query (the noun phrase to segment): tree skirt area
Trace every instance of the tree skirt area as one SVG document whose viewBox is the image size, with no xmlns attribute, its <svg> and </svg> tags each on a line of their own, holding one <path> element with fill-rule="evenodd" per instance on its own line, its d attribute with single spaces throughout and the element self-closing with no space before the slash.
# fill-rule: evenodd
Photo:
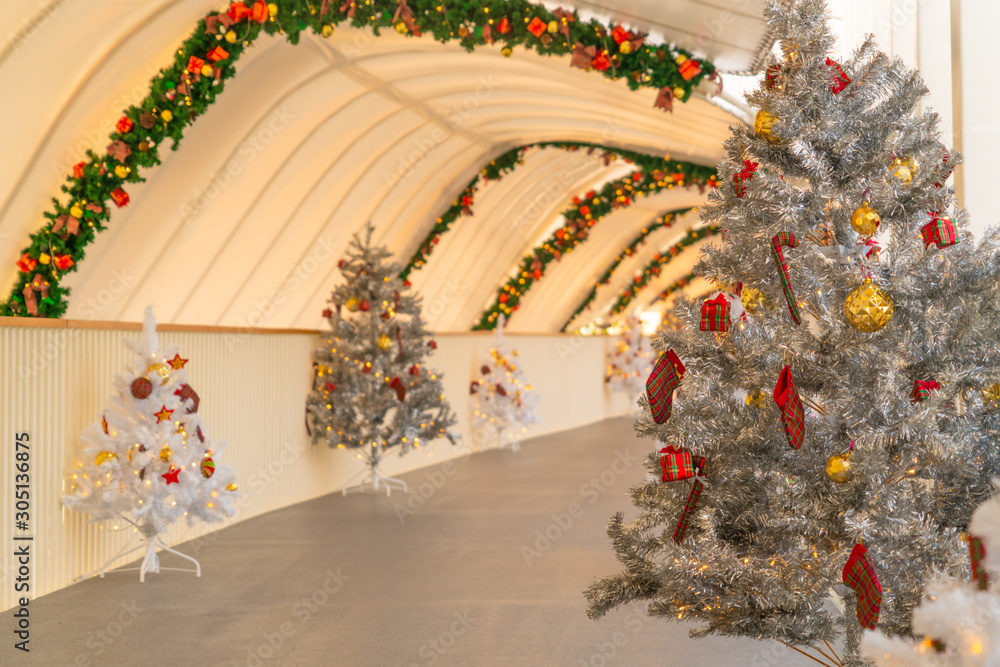
<svg viewBox="0 0 1000 667">
<path fill-rule="evenodd" d="M 140 584 L 134 571 L 93 578 L 31 602 L 31 655 L 3 646 L 0 664 L 91 665 L 403 665 L 672 665 L 790 667 L 817 664 L 777 643 L 723 638 L 689 639 L 690 625 L 649 618 L 641 604 L 617 610 L 598 621 L 588 620 L 583 590 L 596 578 L 620 571 L 604 530 L 614 511 L 631 511 L 627 490 L 645 477 L 640 461 L 655 443 L 638 440 L 627 417 L 525 441 L 521 452 L 489 451 L 404 475 L 411 495 L 330 495 L 263 515 L 177 547 L 201 560 L 203 576 L 164 570 Z M 184 561 L 164 553 L 162 567 L 185 567 Z M 13 610 L 3 613 L 3 627 L 14 627 Z"/>
</svg>

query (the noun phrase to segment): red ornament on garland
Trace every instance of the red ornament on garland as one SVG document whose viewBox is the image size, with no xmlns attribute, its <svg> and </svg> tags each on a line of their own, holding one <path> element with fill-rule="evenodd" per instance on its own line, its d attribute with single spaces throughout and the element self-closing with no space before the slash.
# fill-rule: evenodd
<svg viewBox="0 0 1000 667">
<path fill-rule="evenodd" d="M 203 59 L 193 55 L 190 57 L 186 67 L 187 71 L 194 73 L 200 73 L 205 63 Z"/>
<path fill-rule="evenodd" d="M 250 18 L 254 21 L 263 24 L 268 19 L 269 13 L 268 6 L 263 2 L 259 1 L 254 3 L 250 11 Z"/>
<path fill-rule="evenodd" d="M 119 133 L 123 134 L 128 133 L 132 129 L 133 125 L 133 121 L 127 116 L 123 116 L 116 124 L 116 129 Z"/>
<path fill-rule="evenodd" d="M 116 188 L 111 194 L 112 199 L 118 208 L 121 208 L 125 206 L 130 202 L 130 198 L 126 192 L 120 188 Z"/>
<path fill-rule="evenodd" d="M 606 71 L 611 66 L 611 62 L 608 56 L 608 52 L 605 50 L 601 50 L 594 59 L 592 63 L 593 68 L 600 71 Z"/>
<path fill-rule="evenodd" d="M 220 46 L 216 46 L 207 53 L 207 59 L 213 62 L 217 62 L 228 58 L 230 54 L 226 51 Z"/>
<path fill-rule="evenodd" d="M 498 31 L 502 34 L 508 34 L 511 30 L 511 25 L 509 20 L 505 17 L 501 19 L 498 25 Z"/>
<path fill-rule="evenodd" d="M 537 38 L 541 36 L 546 30 L 547 24 L 536 16 L 530 22 L 527 27 L 528 31 L 532 33 Z"/>
<path fill-rule="evenodd" d="M 73 166 L 73 170 L 74 178 L 83 178 L 84 174 L 85 162 L 80 162 Z"/>
<path fill-rule="evenodd" d="M 235 23 L 241 21 L 249 15 L 250 11 L 243 2 L 233 2 L 230 7 L 227 13 L 230 19 L 232 19 Z"/>
<path fill-rule="evenodd" d="M 37 265 L 38 261 L 26 253 L 15 263 L 22 273 L 26 273 L 32 271 Z"/>
<path fill-rule="evenodd" d="M 152 391 L 152 383 L 147 377 L 138 377 L 132 381 L 130 388 L 131 393 L 133 397 L 140 400 L 149 397 Z"/>
</svg>

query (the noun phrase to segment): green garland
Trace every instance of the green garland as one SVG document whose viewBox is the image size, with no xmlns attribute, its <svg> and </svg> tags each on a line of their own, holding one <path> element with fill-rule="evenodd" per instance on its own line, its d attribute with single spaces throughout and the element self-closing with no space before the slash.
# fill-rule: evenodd
<svg viewBox="0 0 1000 667">
<path fill-rule="evenodd" d="M 666 288 L 655 298 L 651 304 L 666 298 L 675 292 L 689 285 L 693 279 L 697 277 L 696 272 L 691 272 Z"/>
<path fill-rule="evenodd" d="M 564 224 L 539 246 L 527 254 L 521 261 L 515 274 L 498 291 L 495 301 L 482 315 L 474 330 L 490 330 L 494 328 L 501 312 L 508 318 L 518 308 L 521 298 L 542 275 L 549 264 L 572 250 L 587 238 L 590 229 L 614 209 L 631 205 L 633 198 L 680 186 L 714 187 L 718 185 L 715 169 L 684 162 L 675 162 L 634 153 L 629 156 L 638 168 L 631 176 L 604 184 L 599 192 L 589 191 L 583 199 L 574 196 L 572 205 L 562 213 Z"/>
<path fill-rule="evenodd" d="M 636 156 L 652 157 L 641 153 L 589 143 L 571 142 L 538 142 L 513 149 L 492 160 L 473 178 L 442 216 L 437 219 L 434 225 L 400 274 L 400 278 L 407 281 L 412 272 L 424 266 L 442 234 L 446 233 L 457 219 L 463 215 L 471 215 L 471 208 L 480 179 L 486 182 L 499 179 L 523 163 L 523 154 L 530 149 L 551 147 L 563 149 L 571 152 L 584 149 L 589 152 L 602 151 L 601 157 L 606 159 L 618 158 L 633 165 Z"/>
<path fill-rule="evenodd" d="M 589 306 L 596 297 L 599 286 L 608 284 L 615 270 L 626 258 L 631 257 L 636 248 L 652 233 L 662 228 L 672 226 L 677 217 L 694 209 L 690 207 L 665 213 L 659 219 L 643 228 L 628 246 L 616 257 L 608 268 L 597 281 L 595 285 L 582 302 L 567 320 L 560 332 L 565 332 L 570 323 Z"/>
<path fill-rule="evenodd" d="M 573 55 L 573 65 L 601 70 L 608 79 L 625 78 L 630 88 L 648 87 L 662 89 L 656 105 L 668 109 L 671 97 L 686 101 L 700 82 L 718 77 L 711 62 L 694 60 L 686 50 L 645 44 L 619 27 L 610 32 L 596 20 L 581 22 L 576 12 L 553 11 L 524 0 L 489 0 L 449 5 L 438 0 L 368 0 L 364 3 L 321 0 L 278 0 L 273 3 L 233 3 L 226 14 L 212 12 L 198 23 L 192 35 L 176 50 L 172 64 L 162 69 L 152 80 L 149 94 L 142 102 L 125 110 L 118 130 L 110 135 L 111 142 L 123 142 L 107 155 L 89 151 L 85 161 L 77 165 L 61 189 L 69 197 L 65 203 L 54 197 L 43 228 L 32 234 L 18 262 L 19 274 L 8 298 L 0 304 L 0 315 L 28 315 L 57 318 L 66 312 L 69 290 L 60 284 L 65 274 L 76 270 L 89 245 L 110 219 L 109 201 L 120 207 L 129 203 L 123 184 L 141 182 L 140 171 L 160 164 L 159 147 L 169 138 L 175 151 L 187 127 L 212 104 L 228 79 L 235 75 L 235 63 L 261 33 L 283 34 L 294 45 L 306 29 L 328 37 L 337 23 L 371 28 L 377 36 L 381 29 L 393 27 L 399 32 L 424 31 L 440 42 L 458 41 L 468 50 L 494 42 L 502 43 L 505 56 L 517 45 L 544 55 Z M 220 46 L 227 54 L 215 62 L 210 56 Z M 192 57 L 206 61 L 204 75 Z"/>
<path fill-rule="evenodd" d="M 660 268 L 693 244 L 705 238 L 718 234 L 720 230 L 719 225 L 710 225 L 696 230 L 689 231 L 680 241 L 664 253 L 656 255 L 645 268 L 641 274 L 636 277 L 620 296 L 610 311 L 611 315 L 617 315 L 623 311 L 654 276 L 659 275 Z"/>
</svg>

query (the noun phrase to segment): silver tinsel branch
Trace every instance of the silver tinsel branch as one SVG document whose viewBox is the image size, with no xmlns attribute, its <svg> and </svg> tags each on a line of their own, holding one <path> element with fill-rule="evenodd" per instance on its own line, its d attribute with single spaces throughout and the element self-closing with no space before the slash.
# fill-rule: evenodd
<svg viewBox="0 0 1000 667">
<path fill-rule="evenodd" d="M 1000 237 L 993 229 L 977 244 L 946 180 L 960 158 L 940 143 L 936 115 L 917 110 L 926 89 L 918 75 L 878 51 L 871 38 L 839 65 L 851 83 L 833 93 L 832 41 L 823 0 L 769 3 L 765 15 L 784 55 L 769 62 L 770 79 L 746 97 L 751 105 L 773 116 L 772 141 L 752 128 L 734 128 L 718 171 L 723 185 L 712 194 L 702 218 L 725 229 L 720 245 L 707 248 L 695 272 L 717 284 L 759 290 L 763 299 L 726 333 L 700 332 L 700 304 L 682 301 L 674 313 L 685 328 L 656 337 L 656 351 L 674 350 L 687 368 L 667 423 L 654 423 L 647 402 L 635 428 L 639 434 L 706 458 L 704 486 L 683 542 L 671 539 L 692 482 L 663 482 L 658 452 L 646 458 L 651 481 L 632 490 L 636 518 L 613 517 L 608 532 L 624 571 L 587 589 L 592 618 L 629 601 L 646 600 L 651 615 L 701 622 L 694 635 L 712 633 L 777 640 L 805 649 L 841 641 L 843 665 L 861 665 L 855 592 L 841 584 L 843 568 L 855 544 L 865 544 L 884 593 L 877 629 L 890 635 L 909 635 L 911 611 L 920 599 L 922 582 L 932 576 L 968 576 L 968 553 L 959 536 L 976 505 L 991 493 L 990 478 L 1000 473 L 997 318 Z M 890 323 L 876 333 L 863 333 L 847 323 L 844 300 L 867 276 L 895 302 Z M 786 362 L 805 401 L 805 439 L 799 450 L 789 448 L 772 391 Z M 780 232 L 794 232 L 801 245 L 784 249 L 791 281 L 804 319 L 794 325 L 771 250 L 771 239 Z M 949 247 L 925 246 L 919 229 L 931 221 L 930 211 L 952 217 L 959 242 Z M 882 216 L 875 237 L 882 251 L 870 257 L 850 217 L 866 201 Z M 850 451 L 853 479 L 837 484 L 824 472 L 828 458 Z M 748 160 L 759 165 L 739 197 L 733 180 Z M 921 402 L 913 402 L 914 382 L 934 380 L 941 386 Z M 763 392 L 766 401 L 745 400 Z"/>
<path fill-rule="evenodd" d="M 372 226 L 368 225 L 362 235 L 355 234 L 339 267 L 345 281 L 332 291 L 327 314 L 331 329 L 324 344 L 313 353 L 314 386 L 307 398 L 306 418 L 314 443 L 325 442 L 332 447 L 358 450 L 371 468 L 375 470 L 388 449 L 398 449 L 401 453 L 440 437 L 455 438 L 448 430 L 455 424 L 455 416 L 444 397 L 440 374 L 423 363 L 435 346 L 421 319 L 421 302 L 398 277 L 400 266 L 390 260 L 391 254 L 386 248 L 371 246 Z"/>
</svg>

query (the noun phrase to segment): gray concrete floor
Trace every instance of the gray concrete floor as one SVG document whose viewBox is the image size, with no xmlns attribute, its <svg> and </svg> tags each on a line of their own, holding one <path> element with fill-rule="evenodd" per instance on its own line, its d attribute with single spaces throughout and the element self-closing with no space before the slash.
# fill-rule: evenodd
<svg viewBox="0 0 1000 667">
<path fill-rule="evenodd" d="M 91 579 L 31 602 L 31 654 L 14 650 L 12 611 L 0 615 L 0 664 L 75 665 L 214 665 L 248 667 L 267 665 L 359 665 L 420 667 L 431 665 L 670 665 L 781 667 L 815 664 L 778 644 L 721 638 L 688 639 L 689 626 L 648 618 L 640 604 L 593 622 L 586 617 L 582 590 L 595 578 L 619 570 L 603 528 L 614 511 L 631 509 L 626 490 L 644 477 L 640 459 L 655 443 L 636 439 L 629 419 L 619 419 L 524 442 L 520 453 L 492 451 L 405 475 L 412 495 L 330 495 L 257 517 L 177 548 L 200 558 L 204 577 L 167 571 L 151 575 L 140 585 L 135 571 Z M 184 565 L 169 553 L 160 560 L 163 566 Z"/>
</svg>

